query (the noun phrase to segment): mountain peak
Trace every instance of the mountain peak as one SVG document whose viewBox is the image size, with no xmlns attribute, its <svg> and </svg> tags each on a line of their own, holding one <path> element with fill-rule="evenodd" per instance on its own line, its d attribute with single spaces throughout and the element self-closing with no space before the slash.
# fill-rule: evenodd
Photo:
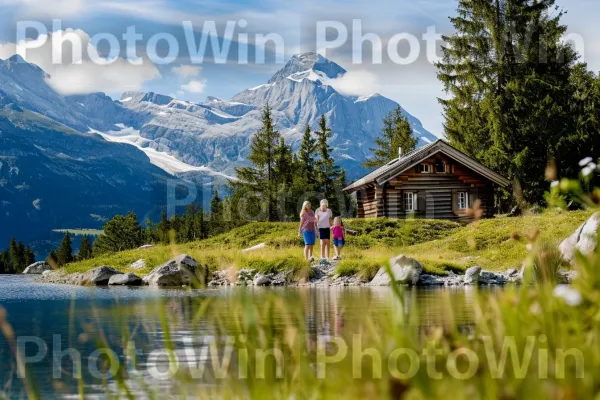
<svg viewBox="0 0 600 400">
<path fill-rule="evenodd" d="M 333 79 L 337 78 L 345 74 L 346 70 L 337 64 L 314 52 L 309 52 L 301 54 L 294 55 L 286 65 L 280 70 L 269 80 L 269 84 L 275 83 L 283 80 L 295 74 L 309 71 L 313 71 L 328 78 Z"/>
</svg>

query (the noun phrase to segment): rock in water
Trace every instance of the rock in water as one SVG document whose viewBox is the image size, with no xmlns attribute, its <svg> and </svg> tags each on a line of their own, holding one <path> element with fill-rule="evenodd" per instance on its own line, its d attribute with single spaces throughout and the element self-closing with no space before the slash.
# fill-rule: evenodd
<svg viewBox="0 0 600 400">
<path fill-rule="evenodd" d="M 474 284 L 478 284 L 480 276 L 481 271 L 481 267 L 477 266 L 473 266 L 473 267 L 468 268 L 465 273 L 464 279 L 464 283 L 469 285 Z"/>
<path fill-rule="evenodd" d="M 262 274 L 259 273 L 255 275 L 253 282 L 254 286 L 268 286 L 271 284 L 271 280 L 270 278 Z"/>
<path fill-rule="evenodd" d="M 128 273 L 126 274 L 120 274 L 111 276 L 109 280 L 108 285 L 113 286 L 140 286 L 142 283 L 142 279 L 136 275 L 132 273 Z"/>
<path fill-rule="evenodd" d="M 114 275 L 118 275 L 123 273 L 108 266 L 101 266 L 85 273 L 79 276 L 79 285 L 87 285 L 104 286 L 108 285 L 110 278 Z"/>
<path fill-rule="evenodd" d="M 204 285 L 208 280 L 208 271 L 206 267 L 202 266 L 194 259 L 188 255 L 184 254 L 170 260 L 161 266 L 155 269 L 142 280 L 145 284 L 156 287 L 171 287 L 187 285 Z"/>
<path fill-rule="evenodd" d="M 585 255 L 591 255 L 596 249 L 598 237 L 598 231 L 600 228 L 600 212 L 596 212 L 571 235 L 562 242 L 559 246 L 559 250 L 563 259 L 570 263 L 574 263 L 575 259 L 576 249 Z"/>
<path fill-rule="evenodd" d="M 371 282 L 371 285 L 385 286 L 390 285 L 392 279 L 399 284 L 403 284 L 416 285 L 423 270 L 423 266 L 416 260 L 412 258 L 401 255 L 388 260 L 390 265 L 392 277 L 391 278 L 386 269 L 381 267 Z"/>
<path fill-rule="evenodd" d="M 23 272 L 23 274 L 25 274 L 38 275 L 43 274 L 44 271 L 50 271 L 51 269 L 50 265 L 44 262 L 37 262 L 28 266 Z"/>
<path fill-rule="evenodd" d="M 444 281 L 434 276 L 426 274 L 421 274 L 419 278 L 419 280 L 417 284 L 421 286 L 429 286 L 444 285 Z"/>
</svg>

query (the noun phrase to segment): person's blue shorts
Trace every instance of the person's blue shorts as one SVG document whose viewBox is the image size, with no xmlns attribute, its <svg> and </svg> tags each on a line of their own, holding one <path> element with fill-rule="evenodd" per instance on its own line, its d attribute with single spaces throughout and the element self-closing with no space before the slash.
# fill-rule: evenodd
<svg viewBox="0 0 600 400">
<path fill-rule="evenodd" d="M 309 246 L 313 246 L 314 245 L 316 240 L 316 236 L 315 231 L 309 231 L 305 230 L 302 232 L 305 245 Z"/>
<path fill-rule="evenodd" d="M 333 245 L 337 247 L 343 247 L 345 243 L 344 239 L 338 239 L 334 238 L 333 241 Z"/>
</svg>

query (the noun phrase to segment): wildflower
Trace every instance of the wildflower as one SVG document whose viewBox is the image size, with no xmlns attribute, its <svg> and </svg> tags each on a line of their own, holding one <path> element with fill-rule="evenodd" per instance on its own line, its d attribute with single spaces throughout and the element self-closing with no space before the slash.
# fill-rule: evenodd
<svg viewBox="0 0 600 400">
<path fill-rule="evenodd" d="M 582 303 L 583 299 L 580 293 L 576 290 L 565 284 L 555 286 L 554 292 L 553 290 L 553 295 L 558 298 L 562 298 L 568 306 L 577 306 Z"/>
<path fill-rule="evenodd" d="M 580 159 L 579 166 L 582 167 L 583 167 L 587 165 L 593 161 L 593 158 L 591 157 L 587 157 L 581 160 Z"/>
<path fill-rule="evenodd" d="M 581 171 L 584 177 L 586 177 L 592 174 L 596 168 L 598 166 L 594 163 L 590 163 L 585 167 L 581 170 Z"/>
<path fill-rule="evenodd" d="M 559 181 L 553 181 L 550 186 L 553 188 L 556 187 L 558 187 L 560 183 Z"/>
</svg>

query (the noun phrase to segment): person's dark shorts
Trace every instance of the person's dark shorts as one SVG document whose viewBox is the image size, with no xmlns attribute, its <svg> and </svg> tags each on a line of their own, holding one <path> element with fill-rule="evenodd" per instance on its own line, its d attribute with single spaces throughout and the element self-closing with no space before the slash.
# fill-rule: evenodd
<svg viewBox="0 0 600 400">
<path fill-rule="evenodd" d="M 331 236 L 331 232 L 330 228 L 319 228 L 319 234 L 320 240 L 330 240 Z"/>
<path fill-rule="evenodd" d="M 337 247 L 343 247 L 345 243 L 344 239 L 338 239 L 334 238 L 333 241 L 333 245 Z"/>
</svg>

